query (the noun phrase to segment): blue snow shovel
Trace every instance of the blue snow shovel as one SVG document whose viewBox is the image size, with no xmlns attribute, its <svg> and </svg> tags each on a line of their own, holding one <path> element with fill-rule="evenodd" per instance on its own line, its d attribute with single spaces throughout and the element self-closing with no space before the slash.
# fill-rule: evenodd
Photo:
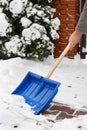
<svg viewBox="0 0 87 130">
<path fill-rule="evenodd" d="M 24 79 L 22 81 L 19 85 L 12 93 L 13 94 L 20 95 L 24 97 L 26 103 L 30 105 L 32 110 L 35 112 L 33 113 L 37 115 L 39 113 L 48 106 L 55 96 L 57 94 L 58 90 L 59 87 L 61 83 L 50 79 L 49 78 L 57 67 L 60 62 L 66 54 L 70 48 L 70 44 L 68 44 L 60 56 L 59 56 L 57 60 L 52 67 L 48 73 L 46 77 L 41 76 L 37 74 L 30 72 L 28 72 Z"/>
</svg>

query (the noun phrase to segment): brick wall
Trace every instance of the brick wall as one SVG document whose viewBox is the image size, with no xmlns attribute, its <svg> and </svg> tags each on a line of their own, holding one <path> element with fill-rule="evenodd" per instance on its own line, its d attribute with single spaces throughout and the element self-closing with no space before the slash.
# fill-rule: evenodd
<svg viewBox="0 0 87 130">
<path fill-rule="evenodd" d="M 61 23 L 59 31 L 59 34 L 60 38 L 54 42 L 54 47 L 55 45 L 54 52 L 54 58 L 57 58 L 61 53 L 64 49 L 68 43 L 68 41 L 69 37 L 74 30 L 76 25 L 78 21 L 78 16 L 79 12 L 78 8 L 79 4 L 78 0 L 53 0 L 53 7 L 57 9 L 56 10 L 55 17 L 58 17 L 59 18 Z M 68 52 L 67 57 L 71 58 L 75 58 L 73 57 L 77 54 L 78 48 L 78 44 L 73 50 Z"/>
</svg>

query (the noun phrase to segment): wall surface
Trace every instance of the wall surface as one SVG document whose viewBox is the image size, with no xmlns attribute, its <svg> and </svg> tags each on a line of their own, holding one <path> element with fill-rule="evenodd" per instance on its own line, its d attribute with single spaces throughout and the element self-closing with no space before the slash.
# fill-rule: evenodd
<svg viewBox="0 0 87 130">
<path fill-rule="evenodd" d="M 79 15 L 79 4 L 78 0 L 53 0 L 53 7 L 57 9 L 56 10 L 55 17 L 58 17 L 59 18 L 61 23 L 59 31 L 59 34 L 60 38 L 54 42 L 54 47 L 55 45 L 54 52 L 54 58 L 57 58 L 61 53 L 64 49 L 68 43 L 69 35 L 70 37 L 71 33 L 75 30 L 75 27 L 78 21 Z M 68 52 L 67 57 L 72 58 L 74 58 L 75 54 L 76 55 L 78 51 L 78 44 L 73 50 Z"/>
</svg>

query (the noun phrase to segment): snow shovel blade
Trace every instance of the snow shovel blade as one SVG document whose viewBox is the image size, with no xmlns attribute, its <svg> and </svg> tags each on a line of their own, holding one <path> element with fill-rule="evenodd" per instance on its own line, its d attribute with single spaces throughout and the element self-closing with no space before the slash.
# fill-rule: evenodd
<svg viewBox="0 0 87 130">
<path fill-rule="evenodd" d="M 24 79 L 22 81 L 19 85 L 12 93 L 13 94 L 20 95 L 24 97 L 26 103 L 28 103 L 31 107 L 31 109 L 35 112 L 33 113 L 37 115 L 39 113 L 48 106 L 56 94 L 57 94 L 58 90 L 59 85 L 60 87 L 60 82 L 55 81 L 47 78 L 45 78 L 41 76 L 31 72 L 28 72 Z"/>
</svg>

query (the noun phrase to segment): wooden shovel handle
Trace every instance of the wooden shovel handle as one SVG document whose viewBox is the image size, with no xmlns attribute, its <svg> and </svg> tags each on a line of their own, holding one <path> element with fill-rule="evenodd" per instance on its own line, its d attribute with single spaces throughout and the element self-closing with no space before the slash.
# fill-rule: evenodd
<svg viewBox="0 0 87 130">
<path fill-rule="evenodd" d="M 70 48 L 70 43 L 68 43 L 68 44 L 61 54 L 57 59 L 53 66 L 51 68 L 46 77 L 49 78 L 50 78 L 50 77 L 59 64 L 64 57 L 66 55 Z"/>
</svg>

